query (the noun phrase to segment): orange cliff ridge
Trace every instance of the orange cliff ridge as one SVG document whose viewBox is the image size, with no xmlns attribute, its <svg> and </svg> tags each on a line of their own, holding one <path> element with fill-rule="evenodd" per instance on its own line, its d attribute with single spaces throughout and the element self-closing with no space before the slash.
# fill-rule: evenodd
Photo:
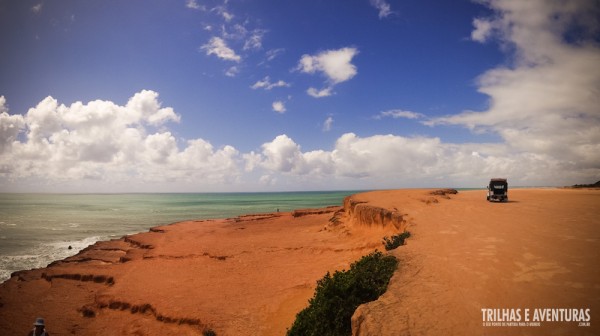
<svg viewBox="0 0 600 336">
<path fill-rule="evenodd" d="M 92 245 L 75 256 L 54 263 L 43 269 L 18 272 L 0 286 L 0 330 L 7 335 L 26 334 L 37 316 L 45 317 L 48 331 L 53 335 L 200 335 L 209 328 L 219 335 L 283 335 L 299 311 L 305 307 L 313 294 L 316 283 L 325 273 L 348 268 L 352 262 L 376 249 L 383 250 L 382 238 L 408 229 L 412 234 L 406 245 L 389 252 L 399 259 L 400 265 L 385 294 L 377 300 L 359 307 L 352 318 L 353 335 L 446 335 L 450 334 L 533 335 L 555 332 L 562 334 L 597 334 L 599 323 L 582 328 L 572 323 L 549 322 L 537 327 L 485 327 L 482 322 L 482 308 L 590 308 L 593 319 L 600 310 L 600 272 L 598 268 L 600 229 L 600 191 L 577 189 L 512 189 L 509 203 L 492 204 L 485 201 L 485 191 L 467 191 L 456 194 L 426 190 L 377 191 L 349 196 L 341 207 L 242 216 L 223 220 L 188 221 L 154 228 L 147 232 Z"/>
</svg>

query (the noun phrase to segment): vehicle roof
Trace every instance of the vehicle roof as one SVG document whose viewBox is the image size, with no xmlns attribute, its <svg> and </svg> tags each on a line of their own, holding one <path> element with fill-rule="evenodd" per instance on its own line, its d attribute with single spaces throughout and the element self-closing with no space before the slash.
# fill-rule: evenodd
<svg viewBox="0 0 600 336">
<path fill-rule="evenodd" d="M 507 179 L 505 178 L 493 178 L 489 181 L 492 182 L 507 182 Z"/>
</svg>

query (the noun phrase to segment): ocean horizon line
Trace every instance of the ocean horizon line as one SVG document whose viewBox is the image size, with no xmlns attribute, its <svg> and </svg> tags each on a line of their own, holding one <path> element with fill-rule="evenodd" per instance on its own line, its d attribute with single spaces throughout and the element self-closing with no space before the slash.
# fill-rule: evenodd
<svg viewBox="0 0 600 336">
<path fill-rule="evenodd" d="M 467 187 L 429 186 L 427 187 L 409 187 L 387 188 L 359 189 L 331 189 L 309 190 L 292 190 L 270 191 L 142 191 L 138 192 L 134 191 L 128 192 L 74 192 L 22 191 L 9 191 L 5 192 L 1 191 L 0 195 L 228 195 L 241 194 L 282 194 L 305 193 L 324 193 L 347 192 L 358 193 L 376 191 L 394 190 L 429 189 L 455 189 L 459 191 L 476 190 L 485 190 L 487 186 L 477 187 Z M 541 188 L 562 188 L 571 186 L 547 186 L 515 185 L 513 186 L 509 184 L 509 188 L 514 189 Z"/>
<path fill-rule="evenodd" d="M 162 191 L 126 192 L 49 192 L 43 191 L 37 192 L 29 191 L 23 192 L 19 191 L 11 192 L 0 192 L 0 195 L 20 194 L 25 195 L 153 195 L 209 195 L 213 194 L 217 195 L 222 194 L 228 195 L 235 194 L 281 194 L 304 193 L 350 192 L 366 192 L 380 190 L 395 190 L 393 189 L 366 189 L 362 190 L 348 189 L 329 189 L 325 190 L 301 190 L 279 191 L 197 191 L 199 192 L 191 191 L 172 191 L 168 192 Z M 414 189 L 412 188 L 396 188 L 399 189 Z M 431 189 L 429 188 L 413 188 L 416 189 Z"/>
</svg>

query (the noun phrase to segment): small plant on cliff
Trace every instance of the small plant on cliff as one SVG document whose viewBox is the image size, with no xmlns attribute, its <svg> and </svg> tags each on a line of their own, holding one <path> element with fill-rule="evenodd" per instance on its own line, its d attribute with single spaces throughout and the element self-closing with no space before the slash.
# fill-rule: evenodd
<svg viewBox="0 0 600 336">
<path fill-rule="evenodd" d="M 389 239 L 386 235 L 383 239 L 383 242 L 386 250 L 388 251 L 396 248 L 405 244 L 405 239 L 409 238 L 410 236 L 410 232 L 406 231 L 400 234 L 396 235 L 395 235 L 390 238 Z"/>
<path fill-rule="evenodd" d="M 337 271 L 331 276 L 329 272 L 321 279 L 317 281 L 317 286 L 313 298 L 309 300 L 309 306 L 297 314 L 296 319 L 287 333 L 288 336 L 304 336 L 315 335 L 324 336 L 351 335 L 351 318 L 357 307 L 361 304 L 375 300 L 384 293 L 391 277 L 397 266 L 398 262 L 394 256 L 385 255 L 381 252 L 375 251 L 352 264 L 348 271 Z"/>
<path fill-rule="evenodd" d="M 202 336 L 216 336 L 216 333 L 211 329 L 205 329 L 202 334 L 204 335 Z"/>
</svg>

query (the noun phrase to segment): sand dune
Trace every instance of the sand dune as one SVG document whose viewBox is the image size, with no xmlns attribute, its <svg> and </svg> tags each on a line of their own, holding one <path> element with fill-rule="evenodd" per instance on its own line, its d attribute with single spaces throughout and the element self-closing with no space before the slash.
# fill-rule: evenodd
<svg viewBox="0 0 600 336">
<path fill-rule="evenodd" d="M 406 245 L 391 252 L 400 260 L 400 267 L 392 279 L 388 291 L 379 300 L 359 307 L 353 318 L 353 330 L 356 335 L 456 335 L 479 334 L 500 335 L 599 334 L 594 318 L 600 308 L 600 273 L 598 269 L 600 229 L 600 190 L 543 189 L 539 190 L 512 190 L 510 203 L 493 204 L 486 202 L 484 191 L 462 192 L 456 195 L 431 195 L 429 190 L 380 191 L 355 195 L 345 201 L 344 206 L 316 210 L 243 216 L 225 220 L 185 222 L 155 228 L 148 232 L 109 242 L 100 242 L 77 255 L 43 269 L 20 272 L 0 286 L 0 330 L 10 335 L 26 333 L 37 315 L 45 317 L 52 335 L 199 335 L 208 327 L 220 335 L 282 335 L 313 293 L 316 281 L 328 271 L 347 268 L 352 261 L 381 247 L 382 237 L 408 228 L 413 234 Z M 584 328 L 572 323 L 547 322 L 538 327 L 483 327 L 481 308 L 590 308 L 593 325 Z"/>
</svg>

